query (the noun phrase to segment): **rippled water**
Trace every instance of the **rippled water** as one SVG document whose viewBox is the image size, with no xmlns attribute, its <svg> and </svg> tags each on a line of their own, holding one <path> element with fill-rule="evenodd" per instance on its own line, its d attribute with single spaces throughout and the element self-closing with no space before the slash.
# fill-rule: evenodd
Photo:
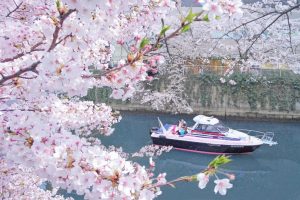
<svg viewBox="0 0 300 200">
<path fill-rule="evenodd" d="M 262 146 L 253 153 L 248 155 L 236 155 L 232 156 L 233 162 L 226 166 L 226 170 L 236 175 L 236 179 L 233 183 L 234 187 L 230 190 L 226 196 L 215 195 L 213 191 L 214 183 L 210 182 L 205 190 L 201 190 L 197 187 L 197 183 L 180 183 L 176 185 L 176 189 L 167 187 L 163 188 L 163 194 L 157 199 L 166 200 L 197 200 L 201 199 L 206 200 L 254 200 L 300 200 L 300 122 L 268 122 L 250 121 L 222 120 L 225 124 L 235 129 L 250 129 L 275 132 L 275 139 L 279 144 L 271 147 L 267 146 Z M 101 139 L 104 144 L 108 145 L 123 146 L 124 152 L 135 152 L 145 145 L 152 143 L 149 134 L 149 128 L 153 126 L 157 126 L 157 115 L 165 123 L 170 123 L 178 121 L 181 118 L 185 119 L 189 125 L 193 124 L 192 120 L 193 116 L 189 115 L 184 116 L 147 113 L 143 114 L 142 113 L 122 113 L 123 119 L 116 127 L 116 131 L 112 136 Z M 167 178 L 170 180 L 183 175 L 189 175 L 197 173 L 207 165 L 214 157 L 214 156 L 172 150 L 172 151 L 156 159 L 156 172 L 167 172 Z M 139 162 L 146 164 L 145 159 Z"/>
</svg>

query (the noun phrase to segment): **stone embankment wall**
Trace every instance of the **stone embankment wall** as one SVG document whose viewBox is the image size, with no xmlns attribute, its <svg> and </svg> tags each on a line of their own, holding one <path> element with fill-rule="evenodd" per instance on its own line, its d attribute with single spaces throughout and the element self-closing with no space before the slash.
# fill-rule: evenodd
<svg viewBox="0 0 300 200">
<path fill-rule="evenodd" d="M 267 119 L 294 120 L 300 120 L 300 76 L 291 72 L 279 73 L 265 73 L 262 75 L 255 75 L 248 73 L 235 73 L 229 77 L 225 77 L 226 83 L 220 81 L 221 76 L 215 73 L 206 73 L 198 75 L 190 74 L 185 84 L 185 92 L 188 96 L 188 100 L 195 114 L 201 114 L 227 117 Z M 113 100 L 109 98 L 110 91 L 105 89 L 92 89 L 87 98 L 99 102 L 104 102 L 109 104 L 115 109 L 119 110 L 142 111 L 155 111 L 148 105 L 142 105 L 133 101 L 125 101 L 125 102 Z M 162 77 L 154 82 L 152 88 L 158 90 L 163 91 L 166 84 L 166 78 Z M 233 79 L 236 84 L 231 83 Z M 167 110 L 159 112 L 168 112 Z"/>
</svg>

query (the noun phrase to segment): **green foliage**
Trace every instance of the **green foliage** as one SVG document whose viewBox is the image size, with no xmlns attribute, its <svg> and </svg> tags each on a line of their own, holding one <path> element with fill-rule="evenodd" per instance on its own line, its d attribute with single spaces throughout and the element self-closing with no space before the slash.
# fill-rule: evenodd
<svg viewBox="0 0 300 200">
<path fill-rule="evenodd" d="M 184 25 L 181 30 L 182 33 L 187 32 L 189 29 L 190 31 L 190 24 L 186 24 L 188 25 Z"/>
<path fill-rule="evenodd" d="M 216 21 L 217 20 L 220 20 L 222 18 L 219 16 L 215 16 Z"/>
<path fill-rule="evenodd" d="M 293 111 L 296 109 L 296 105 L 300 100 L 300 75 L 287 71 L 282 71 L 280 74 L 279 71 L 269 70 L 270 71 L 261 72 L 259 76 L 252 73 L 247 73 L 235 72 L 229 77 L 223 77 L 222 75 L 212 72 L 206 72 L 199 75 L 189 75 L 188 79 L 185 84 L 185 92 L 189 95 L 188 103 L 198 103 L 205 107 L 209 107 L 214 106 L 213 103 L 219 103 L 219 106 L 228 106 L 223 103 L 239 108 L 239 103 L 247 103 L 251 110 L 265 109 L 284 112 Z M 89 92 L 86 98 L 99 102 L 122 104 L 129 103 L 110 99 L 111 90 L 105 88 L 97 89 L 93 88 Z M 161 77 L 157 80 L 154 80 L 151 85 L 146 85 L 146 89 L 161 91 L 169 84 L 166 81 L 166 77 Z M 233 80 L 238 84 L 234 85 L 229 84 L 229 80 Z M 226 79 L 226 83 L 221 83 L 220 78 L 222 77 Z"/>
<path fill-rule="evenodd" d="M 163 36 L 166 32 L 167 31 L 170 29 L 170 26 L 165 26 L 167 25 L 163 26 L 162 30 L 160 32 L 160 36 Z"/>
<path fill-rule="evenodd" d="M 55 2 L 57 10 L 58 8 L 58 11 L 61 7 L 61 1 L 60 0 L 56 0 Z"/>
<path fill-rule="evenodd" d="M 140 49 L 144 49 L 143 48 L 150 43 L 150 40 L 146 37 L 144 37 L 141 42 L 140 45 Z"/>
<path fill-rule="evenodd" d="M 220 155 L 218 156 L 211 161 L 208 166 L 210 168 L 214 168 L 216 169 L 223 165 L 228 163 L 232 161 L 229 157 L 229 156 L 224 155 Z"/>
<path fill-rule="evenodd" d="M 190 31 L 191 25 L 191 24 L 196 18 L 200 13 L 194 13 L 193 14 L 192 9 L 190 9 L 188 14 L 182 21 L 182 27 L 181 32 L 183 33 L 188 31 L 189 29 Z"/>
<path fill-rule="evenodd" d="M 193 14 L 192 9 L 190 9 L 188 15 L 184 18 L 183 23 L 186 22 L 187 22 L 191 23 L 195 18 L 198 14 L 199 13 L 194 13 Z"/>
<path fill-rule="evenodd" d="M 226 95 L 236 108 L 238 106 L 238 102 L 247 101 L 251 110 L 264 109 L 271 108 L 272 110 L 285 111 L 292 111 L 296 109 L 296 103 L 300 101 L 300 76 L 290 71 L 286 71 L 279 73 L 279 71 L 267 71 L 260 74 L 262 75 L 255 75 L 251 73 L 245 73 L 235 72 L 229 77 L 223 77 L 227 81 L 221 84 L 220 79 L 222 76 L 212 72 L 208 72 L 201 74 L 199 83 L 200 87 L 200 91 L 199 92 L 202 106 L 209 107 L 212 93 L 211 91 L 213 87 L 218 88 L 217 92 L 220 98 L 220 103 L 224 104 L 224 96 Z M 233 80 L 238 84 L 234 85 L 229 84 L 229 80 Z"/>
<path fill-rule="evenodd" d="M 217 74 L 213 73 L 204 73 L 200 75 L 200 82 L 197 83 L 201 86 L 199 86 L 199 93 L 201 94 L 200 99 L 201 105 L 205 107 L 208 107 L 212 105 L 212 91 L 213 87 L 218 80 L 219 78 Z"/>
<path fill-rule="evenodd" d="M 201 84 L 208 86 L 210 85 L 214 85 L 218 82 L 220 78 L 218 74 L 211 72 L 206 72 L 208 73 L 204 73 L 200 74 L 200 78 Z"/>
<path fill-rule="evenodd" d="M 203 19 L 203 21 L 209 22 L 210 21 L 207 13 L 202 19 Z"/>
</svg>

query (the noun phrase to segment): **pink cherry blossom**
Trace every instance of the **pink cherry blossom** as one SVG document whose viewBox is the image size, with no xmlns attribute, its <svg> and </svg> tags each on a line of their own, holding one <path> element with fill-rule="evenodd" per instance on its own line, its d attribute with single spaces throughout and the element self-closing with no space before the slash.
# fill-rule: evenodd
<svg viewBox="0 0 300 200">
<path fill-rule="evenodd" d="M 117 89 L 113 90 L 113 91 L 111 95 L 112 98 L 117 99 L 122 99 L 124 92 L 124 90 L 122 89 Z"/>
<path fill-rule="evenodd" d="M 166 173 L 162 173 L 158 175 L 157 178 L 157 185 L 163 185 L 167 183 L 167 181 L 165 177 L 166 177 Z"/>
<path fill-rule="evenodd" d="M 221 6 L 218 2 L 212 1 L 211 2 L 210 0 L 206 2 L 203 6 L 203 10 L 209 12 L 209 15 L 213 16 L 211 17 L 214 18 L 215 16 L 219 16 L 222 15 L 223 11 L 222 7 Z"/>
<path fill-rule="evenodd" d="M 152 158 L 151 156 L 149 159 L 149 163 L 151 167 L 155 167 L 155 163 Z"/>
</svg>

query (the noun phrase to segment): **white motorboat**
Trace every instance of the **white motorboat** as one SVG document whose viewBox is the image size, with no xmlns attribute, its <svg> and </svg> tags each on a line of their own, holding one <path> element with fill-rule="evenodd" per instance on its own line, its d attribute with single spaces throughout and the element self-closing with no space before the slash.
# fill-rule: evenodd
<svg viewBox="0 0 300 200">
<path fill-rule="evenodd" d="M 172 146 L 176 149 L 194 152 L 214 154 L 236 154 L 252 152 L 263 144 L 266 144 L 271 146 L 278 143 L 273 141 L 274 133 L 272 132 L 264 132 L 244 129 L 242 130 L 235 130 L 224 126 L 222 122 L 216 118 L 202 115 L 198 115 L 192 119 L 196 122 L 192 127 L 188 127 L 182 119 L 178 124 L 165 124 L 164 126 L 158 118 L 160 127 L 153 127 L 150 131 L 150 133 L 153 144 L 167 146 Z"/>
</svg>

